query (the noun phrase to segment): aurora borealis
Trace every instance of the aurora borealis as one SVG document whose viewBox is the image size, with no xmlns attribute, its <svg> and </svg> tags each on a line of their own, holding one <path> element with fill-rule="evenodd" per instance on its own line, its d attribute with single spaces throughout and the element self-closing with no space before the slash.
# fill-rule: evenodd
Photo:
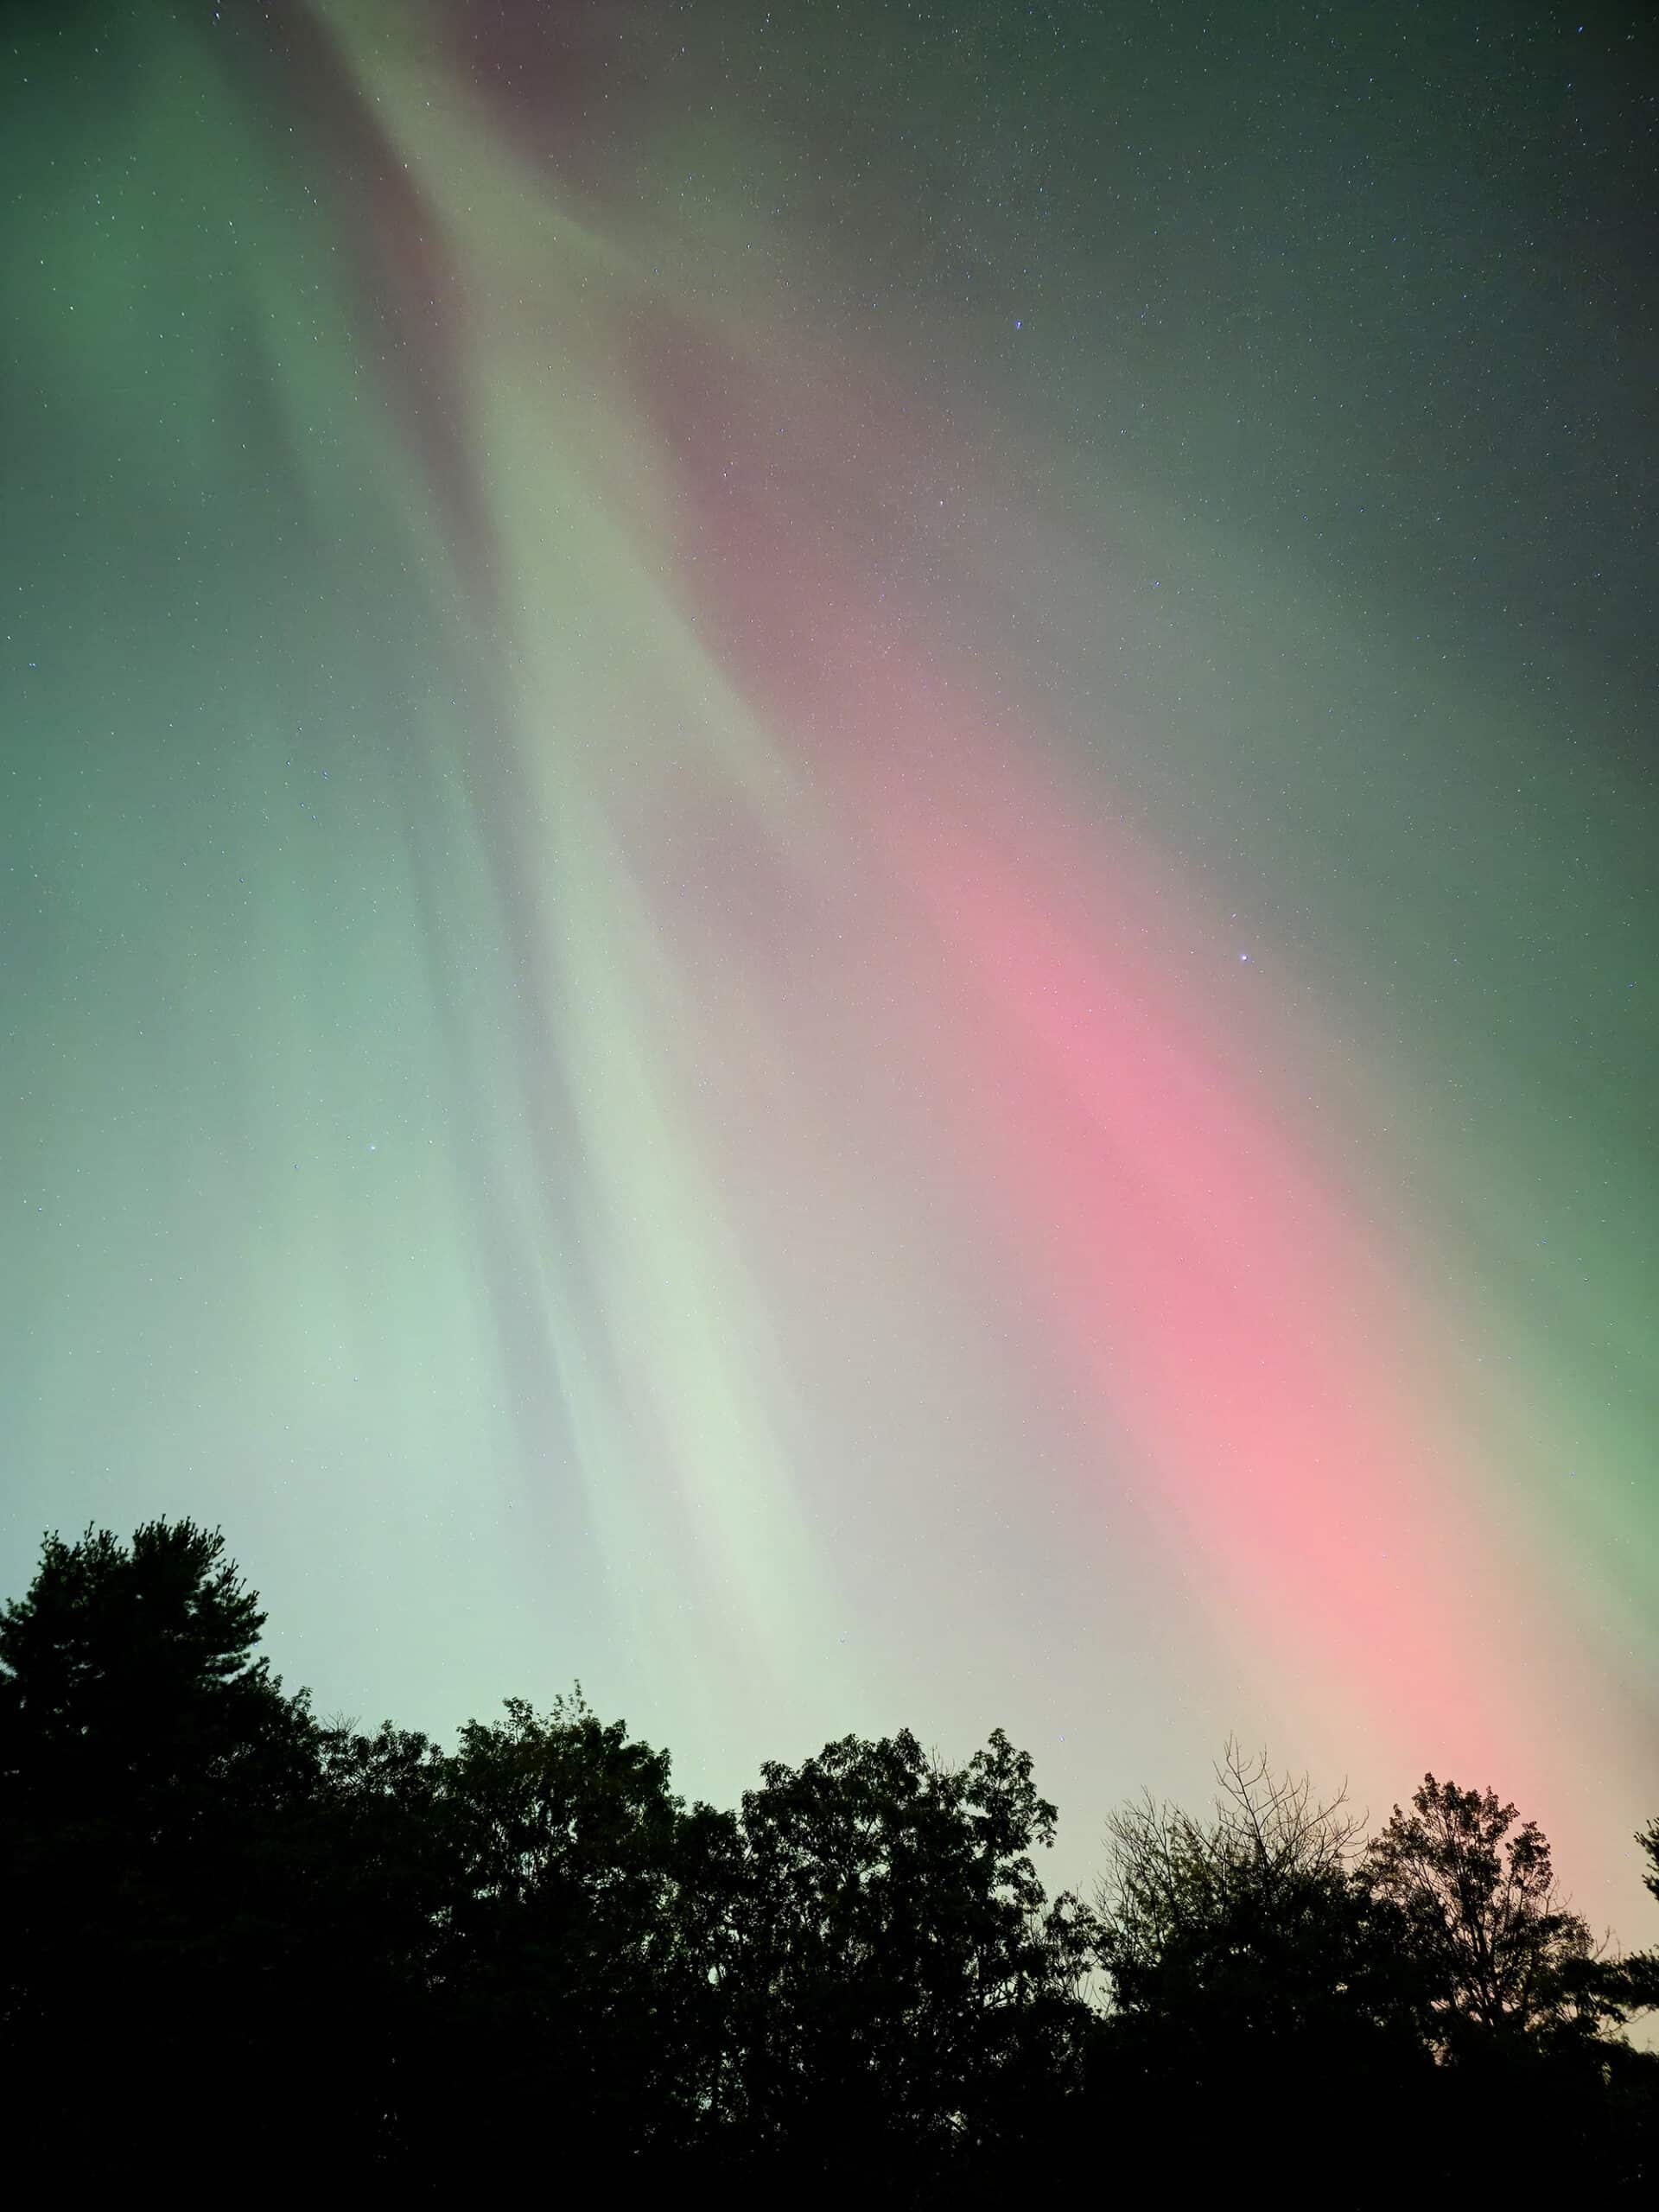
<svg viewBox="0 0 1659 2212">
<path fill-rule="evenodd" d="M 1383 1809 L 1427 1768 L 1512 1795 L 1544 1823 L 1582 1908 L 1647 1941 L 1631 1831 L 1659 1807 L 1655 1043 L 1652 40 L 1637 10 L 1411 8 L 357 0 L 86 4 L 5 16 L 4 613 L 0 666 L 0 1442 L 7 1589 L 23 1586 L 43 1529 L 188 1512 L 223 1527 L 270 1610 L 276 1662 L 324 1708 L 435 1727 L 569 1683 L 675 1754 L 680 1786 L 727 1801 L 764 1758 L 901 1724 L 957 1756 L 1004 1725 L 1062 1807 L 1066 1878 L 1087 1879 L 1105 1808 L 1144 1783 L 1192 1798 L 1230 1730 Z"/>
</svg>

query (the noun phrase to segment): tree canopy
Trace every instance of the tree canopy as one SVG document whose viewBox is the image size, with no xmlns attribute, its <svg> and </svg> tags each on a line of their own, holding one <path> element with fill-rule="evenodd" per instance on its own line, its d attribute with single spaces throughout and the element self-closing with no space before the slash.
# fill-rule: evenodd
<svg viewBox="0 0 1659 2212">
<path fill-rule="evenodd" d="M 620 2201 L 665 2187 L 787 2188 L 809 2202 L 1000 2203 L 1021 2186 L 1223 2186 L 1285 2159 L 1350 2160 L 1363 2141 L 1370 2185 L 1544 2186 L 1636 2196 L 1658 2172 L 1659 2064 L 1619 2032 L 1632 2011 L 1659 1998 L 1658 1953 L 1605 1958 L 1558 1888 L 1547 1840 L 1497 1795 L 1429 1778 L 1372 1838 L 1346 1802 L 1229 1746 L 1208 1815 L 1141 1799 L 1112 1817 L 1096 1904 L 1047 1893 L 1037 1868 L 1058 1827 L 1029 1758 L 999 1729 L 961 1765 L 926 1753 L 913 1733 L 836 1741 L 798 1764 L 769 1762 L 734 1809 L 684 1802 L 667 1758 L 571 1694 L 467 1724 L 450 1749 L 414 1730 L 321 1722 L 257 1652 L 264 1617 L 216 1531 L 155 1520 L 131 1536 L 47 1537 L 34 1583 L 0 1614 L 0 2054 L 29 2147 L 91 2179 L 176 2183 L 184 2171 L 449 2194 L 532 2172 L 601 2182 Z M 1637 1839 L 1659 1898 L 1659 1819 Z"/>
<path fill-rule="evenodd" d="M 1593 2034 L 1619 2010 L 1613 1986 L 1597 1972 L 1599 1961 L 1587 1924 L 1564 1900 L 1556 1884 L 1550 1847 L 1539 1828 L 1491 1790 L 1464 1789 L 1428 1775 L 1414 1796 L 1409 1815 L 1397 1807 L 1366 1852 L 1366 1871 L 1373 1889 L 1398 1906 L 1413 1955 L 1426 1970 L 1438 2036 L 1448 2053 L 1468 2048 L 1471 2036 Z"/>
</svg>

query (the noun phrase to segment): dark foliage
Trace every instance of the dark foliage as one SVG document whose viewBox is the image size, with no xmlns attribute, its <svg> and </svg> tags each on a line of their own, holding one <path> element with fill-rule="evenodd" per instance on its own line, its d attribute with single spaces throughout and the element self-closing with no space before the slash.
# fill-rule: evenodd
<svg viewBox="0 0 1659 2212">
<path fill-rule="evenodd" d="M 721 2028 L 717 2094 L 721 2145 L 741 2161 L 847 2179 L 963 2180 L 1054 2123 L 1052 2106 L 1079 2072 L 1090 2015 L 1078 1991 L 1093 1949 L 1093 1917 L 1069 1895 L 1047 1904 L 1030 1853 L 1052 1841 L 1057 1812 L 1033 1787 L 1030 1760 L 998 1731 L 963 1770 L 931 1762 L 908 1732 L 877 1744 L 847 1738 L 795 1770 L 772 1763 L 743 1801 L 720 1975 Z"/>
<path fill-rule="evenodd" d="M 1057 1814 L 1001 1731 L 961 1769 L 930 1758 L 912 1736 L 842 1740 L 797 1767 L 770 1764 L 735 1813 L 686 1804 L 671 1790 L 669 1761 L 572 1696 L 467 1726 L 450 1751 L 410 1731 L 321 1725 L 256 1655 L 262 1616 L 213 1532 L 153 1522 L 132 1537 L 48 1538 L 31 1590 L 0 1616 L 0 2044 L 21 2171 L 183 2196 L 372 2187 L 442 2197 L 520 2181 L 628 2203 L 674 2189 L 890 2205 L 1000 2204 L 1018 2189 L 1270 2187 L 1297 2169 L 1327 2171 L 1362 2203 L 1423 2184 L 1649 2199 L 1659 2169 L 1659 2065 L 1618 2031 L 1659 1994 L 1659 1953 L 1607 1960 L 1558 1894 L 1545 1839 L 1496 1796 L 1428 1780 L 1368 1845 L 1344 1806 L 1230 1750 L 1209 1818 L 1147 1801 L 1115 1816 L 1096 1909 L 1044 1891 L 1034 1854 L 1052 1842 Z M 1659 1897 L 1659 1822 L 1639 1837 Z"/>
<path fill-rule="evenodd" d="M 1111 2090 L 1131 2080 L 1152 2108 L 1198 2107 L 1205 2114 L 1205 2156 L 1234 2157 L 1240 2140 L 1263 2128 L 1334 2152 L 1360 2119 L 1360 2107 L 1383 2096 L 1396 2106 L 1421 2087 L 1430 2064 L 1422 2044 L 1421 1993 L 1397 1912 L 1357 1874 L 1355 1847 L 1361 1824 L 1338 1800 L 1319 1803 L 1306 1782 L 1281 1777 L 1230 1747 L 1218 1774 L 1222 1793 L 1209 1821 L 1147 1800 L 1115 1815 L 1109 1830 L 1109 1868 L 1102 1889 L 1102 1957 L 1113 1999 L 1101 2036 Z"/>
<path fill-rule="evenodd" d="M 1462 1790 L 1430 1775 L 1414 1795 L 1409 1816 L 1397 1808 L 1365 1855 L 1373 1889 L 1395 1904 L 1404 1917 L 1410 1948 L 1425 1969 L 1439 2047 L 1453 2058 L 1494 2038 L 1592 2039 L 1618 2010 L 1611 1989 L 1596 1973 L 1597 1960 L 1586 1923 L 1566 1906 L 1557 1891 L 1549 1846 L 1534 1821 L 1516 1827 L 1517 1811 L 1491 1791 Z"/>
<path fill-rule="evenodd" d="M 147 1523 L 127 1545 L 92 1530 L 76 1544 L 49 1537 L 34 1586 L 0 1618 L 0 1981 L 10 2091 L 80 2162 L 95 2161 L 104 2141 L 143 2150 L 169 2134 L 162 2116 L 188 2082 L 207 2116 L 198 2141 L 211 2152 L 218 2122 L 242 2103 L 241 2085 L 263 2062 L 304 1919 L 287 1831 L 315 1790 L 317 1733 L 302 1699 L 289 1699 L 254 1650 L 264 1617 L 224 1554 L 222 1538 L 187 1523 Z M 252 2100 L 238 2140 L 268 2107 Z"/>
</svg>

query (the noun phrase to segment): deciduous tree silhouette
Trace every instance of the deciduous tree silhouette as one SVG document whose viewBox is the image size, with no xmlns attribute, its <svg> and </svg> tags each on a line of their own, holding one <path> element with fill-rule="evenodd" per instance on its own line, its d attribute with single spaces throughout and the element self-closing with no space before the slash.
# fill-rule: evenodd
<svg viewBox="0 0 1659 2212">
<path fill-rule="evenodd" d="M 1442 2171 L 1491 2186 L 1584 2193 L 1632 2186 L 1646 2162 L 1653 2082 L 1637 2055 L 1613 2032 L 1630 2010 L 1631 1993 L 1618 1965 L 1605 1958 L 1557 1885 L 1550 1847 L 1541 1829 L 1491 1789 L 1465 1789 L 1427 1775 L 1406 1813 L 1399 1806 L 1365 1850 L 1365 1878 L 1401 1915 L 1402 1938 L 1428 2002 L 1424 2039 L 1440 2063 L 1439 2161 Z"/>
<path fill-rule="evenodd" d="M 535 2113 L 537 2127 L 556 2132 L 564 2156 L 606 2157 L 614 2180 L 689 2149 L 704 2102 L 712 2054 L 707 2013 L 712 2002 L 694 1907 L 682 1908 L 684 1891 L 707 1872 L 709 1833 L 723 1824 L 705 1808 L 690 1815 L 669 1788 L 670 1759 L 594 1714 L 578 1691 L 539 1714 L 524 1700 L 509 1700 L 500 1723 L 468 1723 L 446 1771 L 441 1815 L 450 1860 L 442 1923 L 433 1953 L 438 2027 L 431 2093 L 467 2107 Z M 461 2146 L 467 2170 L 477 2171 L 475 2131 L 464 2123 Z"/>
<path fill-rule="evenodd" d="M 1501 1802 L 1493 1790 L 1463 1789 L 1428 1775 L 1414 1796 L 1409 1815 L 1397 1807 L 1366 1852 L 1366 1872 L 1374 1888 L 1401 1908 L 1414 1955 L 1429 1976 L 1432 2005 L 1445 2048 L 1454 2054 L 1475 2034 L 1596 2034 L 1616 2007 L 1594 1969 L 1598 1955 L 1586 1921 L 1569 1908 L 1556 1886 L 1550 1847 L 1535 1821 L 1521 1823 L 1516 1806 Z"/>
<path fill-rule="evenodd" d="M 1099 1895 L 1102 1960 L 1111 1999 L 1101 2040 L 1109 2090 L 1133 2081 L 1149 2120 L 1183 2130 L 1187 2170 L 1216 2180 L 1237 2157 L 1240 2139 L 1294 2128 L 1306 2151 L 1337 2150 L 1363 2099 L 1401 2094 L 1423 2069 L 1413 1979 L 1402 1967 L 1395 1914 L 1360 1878 L 1358 1842 L 1363 1823 L 1342 1796 L 1319 1800 L 1307 1780 L 1282 1776 L 1230 1743 L 1217 1770 L 1218 1796 L 1207 1819 L 1147 1798 L 1116 1814 L 1108 1825 L 1109 1868 Z"/>
<path fill-rule="evenodd" d="M 931 1759 L 909 1732 L 872 1743 L 849 1737 L 796 1768 L 772 1763 L 741 1803 L 742 1847 L 721 1986 L 728 2026 L 720 2093 L 723 2121 L 754 2158 L 782 2160 L 801 2173 L 839 2174 L 881 2191 L 929 2172 L 961 2178 L 1040 2128 L 1079 2069 L 1087 2012 L 1080 1993 L 1096 1937 L 1092 1916 L 1069 1893 L 1048 1902 L 1031 1854 L 1052 1844 L 1057 1811 L 1034 1789 L 1031 1759 L 998 1731 L 963 1769 Z"/>
<path fill-rule="evenodd" d="M 1100 1898 L 1110 2006 L 1100 2037 L 1109 2094 L 1129 2082 L 1156 2133 L 1182 2133 L 1187 2179 L 1218 2185 L 1259 2143 L 1294 2141 L 1298 2156 L 1339 2159 L 1369 2124 L 1368 2178 L 1379 2196 L 1431 2177 L 1460 2187 L 1538 2184 L 1576 2191 L 1624 2187 L 1643 2168 L 1655 2086 L 1643 2058 L 1611 2032 L 1630 2000 L 1556 1890 L 1544 1837 L 1494 1796 L 1429 1781 L 1369 1844 L 1340 1796 L 1326 1802 L 1230 1745 L 1218 1773 L 1222 1792 L 1208 1820 L 1146 1799 L 1109 1824 L 1109 1869 Z M 1369 2119 L 1382 2105 L 1393 2123 L 1380 2138 Z"/>
</svg>

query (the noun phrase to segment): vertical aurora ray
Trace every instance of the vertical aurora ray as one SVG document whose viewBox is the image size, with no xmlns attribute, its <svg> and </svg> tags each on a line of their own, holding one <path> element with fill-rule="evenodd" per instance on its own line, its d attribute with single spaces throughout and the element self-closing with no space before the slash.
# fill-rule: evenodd
<svg viewBox="0 0 1659 2212">
<path fill-rule="evenodd" d="M 1235 501 L 1211 521 L 1182 473 L 1189 435 L 1224 477 L 1222 371 L 1137 354 L 1156 261 L 1084 201 L 965 306 L 945 296 L 952 254 L 995 270 L 1020 159 L 957 219 L 900 188 L 909 139 L 972 81 L 1083 132 L 1047 62 L 1000 57 L 991 29 L 912 67 L 892 28 L 865 117 L 838 30 L 799 27 L 798 98 L 773 90 L 762 10 L 713 10 L 686 54 L 668 11 L 318 3 L 274 26 L 128 25 L 110 81 L 56 79 L 49 36 L 29 64 L 79 119 L 63 168 L 29 175 L 18 395 L 45 427 L 17 496 L 46 554 L 14 577 L 34 645 L 10 677 L 18 799 L 9 822 L 21 1231 L 9 1259 L 19 1563 L 41 1522 L 192 1508 L 224 1520 L 283 1616 L 309 1618 L 284 1664 L 333 1699 L 436 1722 L 575 1672 L 714 1791 L 847 1726 L 1029 1737 L 1085 1878 L 1099 1811 L 1142 1781 L 1188 1788 L 1229 1726 L 1389 1793 L 1427 1764 L 1527 1796 L 1595 1910 L 1631 1911 L 1625 1832 L 1651 1811 L 1656 1522 L 1643 1457 L 1655 1381 L 1640 997 L 1656 932 L 1641 864 L 1651 803 L 1609 732 L 1579 742 L 1547 692 L 1519 685 L 1476 610 L 1449 671 L 1408 577 L 1357 596 Z M 1262 417 L 1312 484 L 1345 482 L 1344 460 L 1266 397 Z M 1170 424 L 1149 462 L 1080 424 L 1152 410 Z M 1402 412 L 1376 432 L 1371 469 L 1411 487 Z"/>
</svg>

